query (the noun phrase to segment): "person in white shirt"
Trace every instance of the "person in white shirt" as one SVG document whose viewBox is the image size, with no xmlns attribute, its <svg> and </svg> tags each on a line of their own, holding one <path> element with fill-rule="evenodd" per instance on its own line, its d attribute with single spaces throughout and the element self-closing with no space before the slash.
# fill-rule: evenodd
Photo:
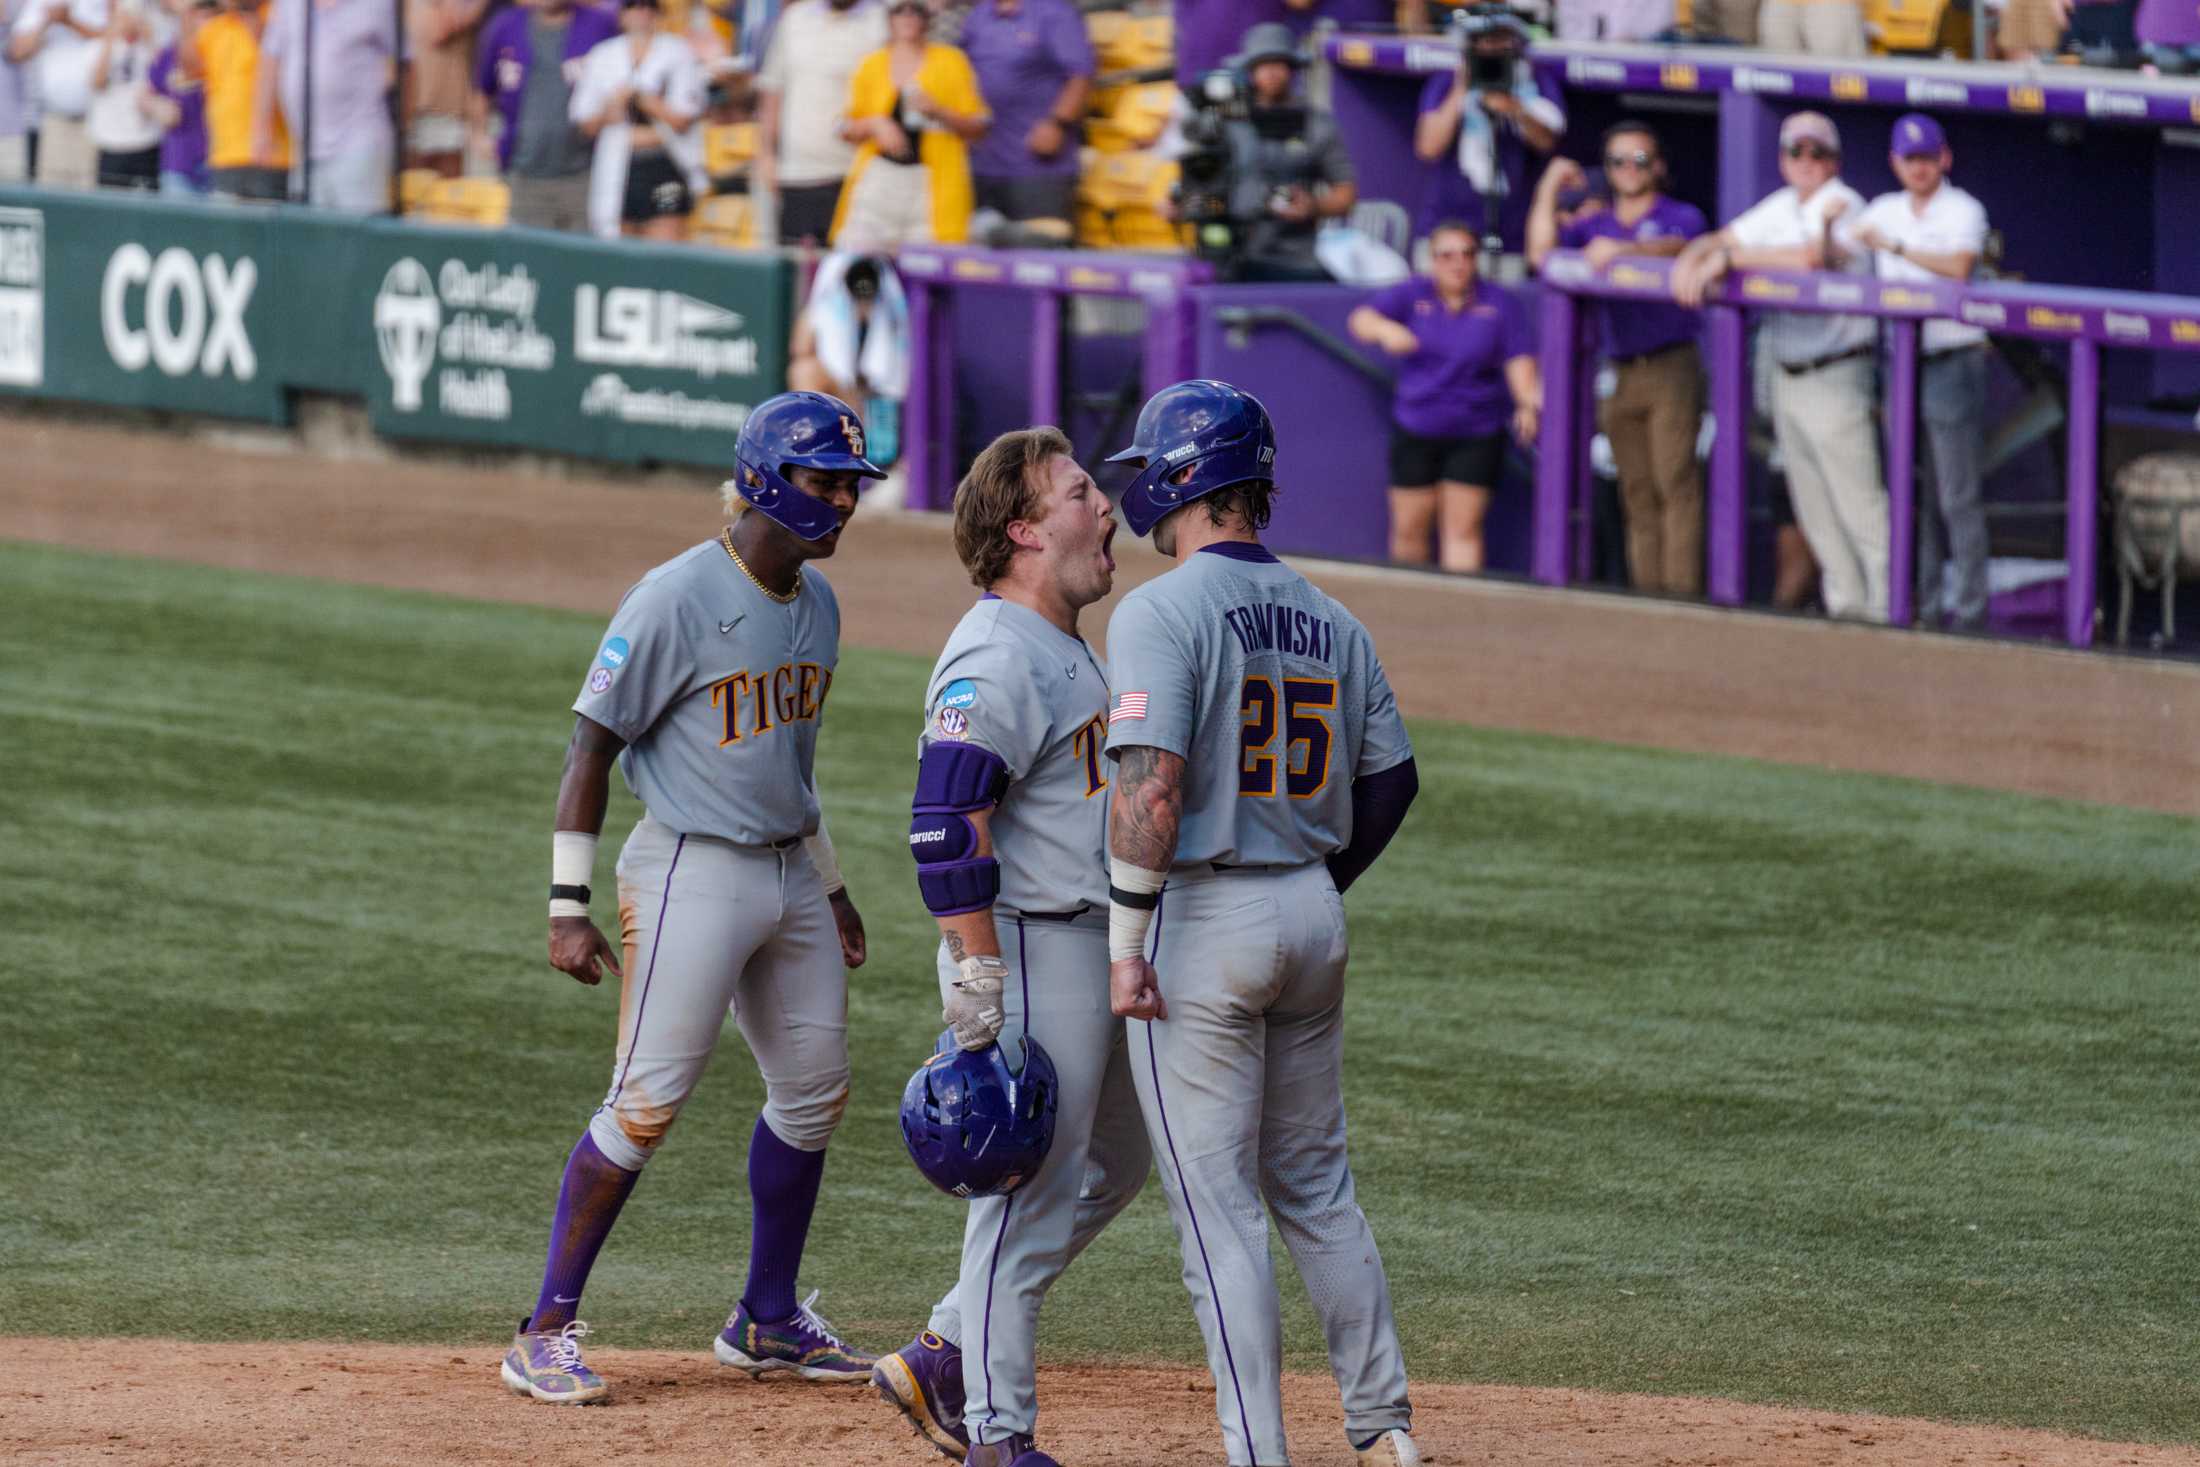
<svg viewBox="0 0 2200 1467">
<path fill-rule="evenodd" d="M 1917 602 L 1921 624 L 1937 626 L 1942 606 L 1943 559 L 1953 562 L 1948 599 L 1953 627 L 1970 632 L 1983 629 L 1987 605 L 1988 536 L 1982 490 L 1987 365 L 1986 332 L 1953 319 L 1926 321 L 1921 330 L 1919 387 L 1919 439 L 1925 471 L 1918 476 Z M 1947 180 L 1953 157 L 1940 126 L 1932 118 L 1914 112 L 1898 119 L 1893 132 L 1892 165 L 1902 189 L 1877 197 L 1863 213 L 1857 235 L 1872 250 L 1879 277 L 1892 280 L 1969 279 L 1983 250 L 1988 230 L 1987 212 L 1976 198 Z"/>
<path fill-rule="evenodd" d="M 682 240 L 694 202 L 707 188 L 698 122 L 707 104 L 707 83 L 692 49 L 683 36 L 660 29 L 659 0 L 620 0 L 621 35 L 600 42 L 586 56 L 569 104 L 569 119 L 594 142 L 587 211 L 591 229 L 598 237 L 617 238 L 621 233 L 659 240 Z"/>
<path fill-rule="evenodd" d="M 151 105 L 148 77 L 157 52 L 149 32 L 144 0 L 117 0 L 109 30 L 95 45 L 90 80 L 92 95 L 86 118 L 87 131 L 96 153 L 98 182 L 101 187 L 150 190 L 159 188 L 159 146 L 165 130 Z"/>
<path fill-rule="evenodd" d="M 842 136 L 855 70 L 866 56 L 887 46 L 889 35 L 884 7 L 873 0 L 795 0 L 779 15 L 758 78 L 758 151 L 753 165 L 754 191 L 772 197 L 780 244 L 827 239 L 843 182 L 853 163 L 857 146 Z"/>
<path fill-rule="evenodd" d="M 1764 320 L 1758 348 L 1771 356 L 1771 413 L 1798 521 L 1821 568 L 1821 593 L 1829 615 L 1885 621 L 1888 607 L 1888 512 L 1874 412 L 1877 391 L 1876 322 L 1869 316 L 1772 312 Z M 1840 179 L 1840 135 L 1829 117 L 1807 110 L 1787 117 L 1780 130 L 1780 173 L 1786 185 L 1721 229 L 1692 241 L 1676 261 L 1672 284 L 1678 301 L 1694 308 L 1730 269 L 1825 270 L 1868 275 L 1872 259 L 1855 230 L 1865 202 Z"/>
<path fill-rule="evenodd" d="M 28 0 L 17 14 L 10 31 L 7 54 L 14 62 L 25 63 L 41 105 L 36 181 L 44 187 L 93 189 L 97 180 L 96 153 L 86 126 L 92 91 L 90 78 L 95 45 L 109 24 L 109 0 Z"/>
</svg>

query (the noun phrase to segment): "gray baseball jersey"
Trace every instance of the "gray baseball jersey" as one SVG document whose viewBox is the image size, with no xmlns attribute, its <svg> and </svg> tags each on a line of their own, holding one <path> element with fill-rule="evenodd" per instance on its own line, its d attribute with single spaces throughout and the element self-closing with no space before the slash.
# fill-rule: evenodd
<svg viewBox="0 0 2200 1467">
<path fill-rule="evenodd" d="M 799 594 L 789 603 L 775 601 L 734 564 L 721 541 L 706 541 L 650 571 L 621 601 L 573 709 L 628 741 L 620 763 L 629 786 L 658 822 L 673 831 L 755 846 L 815 833 L 820 815 L 812 776 L 819 721 L 837 662 L 840 618 L 836 597 L 819 571 L 803 566 Z"/>
<path fill-rule="evenodd" d="M 1009 913 L 1058 913 L 1085 907 L 1104 910 L 1108 902 L 1105 858 L 1107 681 L 1087 645 L 1024 606 L 989 595 L 968 611 L 951 635 L 931 675 L 926 698 L 927 722 L 919 746 L 947 738 L 980 746 L 1004 760 L 1013 781 L 990 817 L 990 831 L 1002 870 L 998 907 Z"/>
<path fill-rule="evenodd" d="M 1352 834 L 1350 786 L 1354 778 L 1388 769 L 1411 756 L 1412 748 L 1369 634 L 1349 611 L 1257 544 L 1225 543 L 1205 547 L 1172 571 L 1131 591 L 1113 612 L 1108 631 L 1110 679 L 1115 695 L 1108 722 L 1107 750 L 1147 744 L 1187 759 L 1178 864 L 1295 865 L 1316 861 L 1348 844 Z"/>
</svg>

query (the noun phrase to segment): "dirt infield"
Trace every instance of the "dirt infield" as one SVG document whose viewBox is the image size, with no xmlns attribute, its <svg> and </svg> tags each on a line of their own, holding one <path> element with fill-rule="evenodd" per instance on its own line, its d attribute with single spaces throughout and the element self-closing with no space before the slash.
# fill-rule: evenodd
<svg viewBox="0 0 2200 1467">
<path fill-rule="evenodd" d="M 944 1463 L 866 1389 L 753 1382 L 698 1353 L 592 1350 L 590 1358 L 615 1385 L 607 1408 L 557 1408 L 520 1400 L 497 1385 L 495 1347 L 407 1348 L 388 1346 L 19 1340 L 8 1342 L 15 1366 L 0 1390 L 0 1456 L 15 1464 L 228 1464 L 466 1467 L 485 1462 L 586 1463 L 639 1459 L 669 1467 L 919 1467 Z M 2191 1450 L 2082 1441 L 2036 1432 L 1961 1428 L 1909 1420 L 1564 1390 L 1416 1385 L 1416 1433 L 1430 1462 L 1447 1467 L 2169 1467 L 2200 1462 Z M 1208 1464 L 1221 1460 L 1208 1378 L 1190 1369 L 1041 1369 L 1048 1449 L 1070 1467 Z M 1303 1467 L 1348 1467 L 1333 1386 L 1327 1379 L 1291 1377 L 1285 1391 L 1295 1461 Z"/>
<path fill-rule="evenodd" d="M 1409 712 L 1510 728 L 1883 772 L 2200 815 L 2200 668 L 1930 637 L 1332 565 L 1316 574 L 1372 626 Z M 0 1457 L 12 1462 L 587 1463 L 635 1456 L 673 1467 L 800 1461 L 863 1467 L 935 1460 L 867 1392 L 752 1384 L 695 1353 L 592 1351 L 619 1393 L 610 1409 L 569 1412 L 522 1402 L 495 1385 L 496 1343 L 441 1347 L 21 1339 L 7 1341 L 10 1368 L 0 1383 Z M 0 537 L 606 613 L 641 570 L 713 531 L 717 506 L 698 493 L 385 462 L 338 462 L 0 416 Z M 1420 1385 L 1414 1390 L 1423 1445 L 1434 1462 L 1689 1467 L 1734 1464 L 2200 1464 L 2200 1451 L 2086 1442 L 2039 1433 L 1572 1390 Z M 1042 1371 L 1048 1443 L 1070 1467 L 1219 1461 L 1210 1385 L 1200 1371 L 1086 1367 Z M 832 570 L 849 641 L 931 655 L 970 597 L 937 521 L 878 512 L 860 519 Z M 1300 1463 L 1348 1463 L 1331 1382 L 1298 1376 L 1287 1386 Z M 1159 561 L 1123 539 L 1124 585 L 1157 573 Z"/>
</svg>

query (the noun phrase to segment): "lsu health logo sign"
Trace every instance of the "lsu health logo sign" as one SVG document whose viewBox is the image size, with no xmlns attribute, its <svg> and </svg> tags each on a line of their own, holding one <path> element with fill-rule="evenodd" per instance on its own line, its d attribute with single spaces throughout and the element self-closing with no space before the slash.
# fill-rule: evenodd
<svg viewBox="0 0 2200 1467">
<path fill-rule="evenodd" d="M 41 212 L 33 209 L 0 208 L 0 385 L 35 388 L 43 384 L 44 346 L 44 232 Z"/>
</svg>

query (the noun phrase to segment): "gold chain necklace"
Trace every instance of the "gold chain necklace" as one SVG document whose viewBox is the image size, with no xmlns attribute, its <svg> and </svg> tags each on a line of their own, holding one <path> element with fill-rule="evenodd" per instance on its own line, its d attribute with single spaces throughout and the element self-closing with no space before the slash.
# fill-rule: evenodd
<svg viewBox="0 0 2200 1467">
<path fill-rule="evenodd" d="M 735 566 L 767 597 L 780 604 L 789 604 L 797 599 L 802 588 L 798 575 L 794 590 L 784 593 L 777 592 L 766 586 L 747 565 L 735 549 L 730 525 L 721 532 L 720 543 Z"/>
</svg>

